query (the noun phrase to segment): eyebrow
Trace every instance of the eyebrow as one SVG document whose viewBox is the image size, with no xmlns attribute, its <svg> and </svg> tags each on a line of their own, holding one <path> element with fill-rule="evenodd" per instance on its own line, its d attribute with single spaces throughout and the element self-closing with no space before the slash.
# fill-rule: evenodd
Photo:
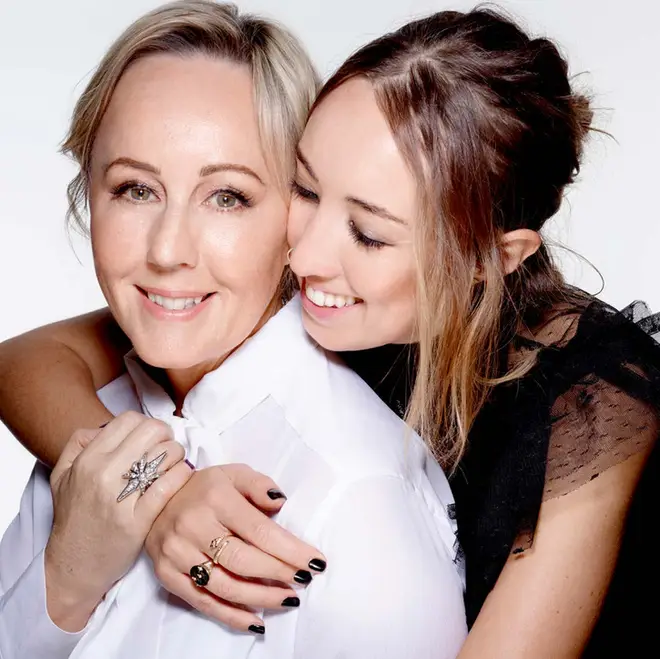
<svg viewBox="0 0 660 659">
<path fill-rule="evenodd" d="M 346 201 L 359 207 L 367 212 L 375 215 L 387 220 L 403 225 L 407 225 L 406 221 L 392 214 L 384 208 L 355 197 L 347 197 Z"/>
<path fill-rule="evenodd" d="M 351 196 L 346 198 L 347 202 L 357 206 L 367 212 L 375 215 L 387 220 L 403 225 L 407 225 L 406 221 L 392 214 L 383 207 L 370 203 L 356 197 Z M 318 178 L 315 174 L 309 162 L 298 147 L 296 153 L 298 159 L 315 182 L 318 182 Z"/>
<path fill-rule="evenodd" d="M 233 171 L 250 176 L 263 185 L 263 180 L 250 168 L 242 165 L 230 163 L 217 163 L 202 167 L 199 172 L 199 177 L 205 177 L 218 172 L 229 171 Z M 127 157 L 119 157 L 107 165 L 104 170 L 106 174 L 112 167 L 119 166 L 125 166 L 149 172 L 155 175 L 160 175 L 160 169 L 148 163 Z"/>
<path fill-rule="evenodd" d="M 217 172 L 232 171 L 250 176 L 263 185 L 265 185 L 261 177 L 250 168 L 242 165 L 231 163 L 218 163 L 216 164 L 208 165 L 201 168 L 199 173 L 200 177 L 205 177 Z"/>
<path fill-rule="evenodd" d="M 127 157 L 119 157 L 114 160 L 104 167 L 104 175 L 112 168 L 116 166 L 125 166 L 149 172 L 159 176 L 160 172 L 160 169 L 148 163 L 140 161 Z"/>
</svg>

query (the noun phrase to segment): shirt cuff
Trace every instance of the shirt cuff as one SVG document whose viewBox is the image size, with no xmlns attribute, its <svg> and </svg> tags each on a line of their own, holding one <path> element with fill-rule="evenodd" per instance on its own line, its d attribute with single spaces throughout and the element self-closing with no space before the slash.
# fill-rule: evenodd
<svg viewBox="0 0 660 659">
<path fill-rule="evenodd" d="M 23 659 L 29 657 L 47 657 L 51 659 L 63 659 L 69 657 L 88 629 L 89 623 L 81 632 L 71 633 L 60 629 L 51 619 L 47 611 L 44 557 L 43 549 L 34 559 L 16 583 L 3 596 L 0 601 L 0 658 L 5 659 Z"/>
</svg>

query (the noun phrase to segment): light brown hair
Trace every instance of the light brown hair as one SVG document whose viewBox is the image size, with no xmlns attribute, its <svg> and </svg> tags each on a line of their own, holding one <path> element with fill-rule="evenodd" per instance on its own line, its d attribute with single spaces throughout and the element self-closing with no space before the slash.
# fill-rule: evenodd
<svg viewBox="0 0 660 659">
<path fill-rule="evenodd" d="M 406 418 L 427 439 L 440 463 L 452 469 L 465 451 L 469 430 L 494 384 L 518 377 L 531 367 L 533 355 L 511 367 L 498 358 L 507 338 L 525 327 L 534 328 L 554 306 L 577 296 L 565 284 L 544 245 L 514 273 L 505 275 L 500 244 L 501 234 L 521 227 L 538 231 L 559 208 L 565 188 L 578 172 L 583 143 L 593 118 L 587 98 L 571 91 L 566 63 L 550 40 L 529 38 L 513 21 L 487 9 L 464 13 L 444 11 L 413 22 L 362 47 L 342 65 L 322 89 L 316 105 L 346 81 L 359 77 L 369 80 L 401 152 L 418 183 L 421 217 L 416 227 L 418 364 L 416 382 Z"/>
</svg>

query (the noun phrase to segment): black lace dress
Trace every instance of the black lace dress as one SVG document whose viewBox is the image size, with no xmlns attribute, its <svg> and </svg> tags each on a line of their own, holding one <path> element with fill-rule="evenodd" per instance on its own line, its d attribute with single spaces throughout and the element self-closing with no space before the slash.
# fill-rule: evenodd
<svg viewBox="0 0 660 659">
<path fill-rule="evenodd" d="M 660 509 L 660 451 L 655 443 L 660 429 L 660 347 L 654 338 L 660 330 L 660 316 L 649 316 L 645 306 L 639 302 L 620 312 L 595 300 L 581 308 L 565 311 L 546 323 L 534 342 L 517 337 L 507 348 L 517 354 L 534 349 L 538 355 L 535 366 L 522 379 L 496 387 L 479 415 L 470 434 L 468 449 L 452 479 L 461 546 L 466 560 L 466 607 L 468 623 L 472 625 L 510 554 L 523 552 L 531 545 L 540 505 L 544 500 L 565 495 L 640 451 L 651 451 L 628 518 L 616 571 L 585 657 L 660 656 L 655 628 L 660 610 L 656 599 L 660 594 L 660 573 L 655 523 Z M 342 356 L 398 414 L 403 414 L 412 386 L 411 348 L 389 346 Z"/>
</svg>

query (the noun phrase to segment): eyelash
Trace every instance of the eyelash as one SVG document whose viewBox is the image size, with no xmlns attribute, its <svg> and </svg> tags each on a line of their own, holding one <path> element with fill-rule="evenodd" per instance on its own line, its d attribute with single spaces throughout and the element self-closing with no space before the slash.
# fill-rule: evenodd
<svg viewBox="0 0 660 659">
<path fill-rule="evenodd" d="M 212 199 L 218 195 L 234 196 L 243 208 L 250 208 L 253 204 L 253 199 L 245 193 L 233 187 L 226 187 L 215 190 L 207 199 Z M 122 183 L 111 190 L 112 198 L 120 199 L 133 188 L 145 190 L 157 197 L 155 191 L 148 186 L 136 180 L 133 180 Z M 224 209 L 218 206 L 217 210 L 221 212 L 225 212 L 236 209 L 228 208 Z M 139 201 L 130 199 L 125 200 L 137 204 L 144 203 Z"/>
<path fill-rule="evenodd" d="M 359 230 L 354 220 L 350 219 L 348 223 L 349 231 L 354 242 L 359 245 L 367 249 L 380 249 L 386 246 L 387 244 L 381 241 L 376 240 L 367 236 Z"/>
<path fill-rule="evenodd" d="M 294 195 L 312 203 L 318 203 L 319 199 L 318 195 L 312 191 L 304 187 L 296 181 L 292 181 L 292 191 Z"/>
<path fill-rule="evenodd" d="M 155 192 L 150 188 L 144 184 L 136 180 L 131 180 L 120 184 L 115 187 L 111 190 L 112 197 L 118 199 L 124 196 L 126 192 L 134 188 L 139 189 L 145 190 L 155 195 Z M 133 200 L 136 203 L 141 203 Z"/>
<path fill-rule="evenodd" d="M 351 219 L 348 223 L 349 230 L 352 240 L 358 245 L 367 249 L 380 249 L 386 246 L 386 243 L 374 239 L 367 236 L 359 230 L 355 222 Z M 292 188 L 293 194 L 311 203 L 318 203 L 319 199 L 318 195 L 312 191 L 304 187 L 296 181 L 292 181 Z"/>
</svg>

